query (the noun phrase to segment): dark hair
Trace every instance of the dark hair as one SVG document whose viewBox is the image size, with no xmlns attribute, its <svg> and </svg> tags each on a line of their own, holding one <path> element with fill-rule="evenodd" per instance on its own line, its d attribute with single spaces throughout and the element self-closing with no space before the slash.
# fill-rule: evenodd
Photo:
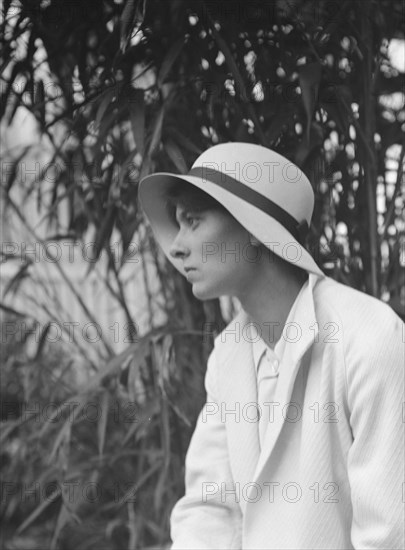
<svg viewBox="0 0 405 550">
<path fill-rule="evenodd" d="M 223 205 L 207 193 L 191 184 L 179 180 L 168 189 L 166 193 L 166 208 L 172 220 L 177 224 L 175 213 L 176 213 L 176 207 L 180 206 L 188 210 L 195 212 L 201 212 L 209 210 L 219 210 L 231 216 L 228 210 L 225 209 Z"/>
</svg>

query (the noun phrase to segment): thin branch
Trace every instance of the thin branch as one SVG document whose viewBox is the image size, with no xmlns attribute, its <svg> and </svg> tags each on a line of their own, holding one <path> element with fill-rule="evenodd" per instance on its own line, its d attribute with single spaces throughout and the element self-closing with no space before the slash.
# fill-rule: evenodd
<svg viewBox="0 0 405 550">
<path fill-rule="evenodd" d="M 70 332 L 64 323 L 61 324 L 59 319 L 51 312 L 47 305 L 38 301 L 32 296 L 26 295 L 25 299 L 32 302 L 36 306 L 43 309 L 43 311 L 47 314 L 49 318 L 57 324 L 69 337 L 71 336 Z M 84 348 L 80 345 L 74 335 L 74 330 L 73 333 L 73 342 L 79 351 L 94 370 L 97 371 L 97 366 L 91 359 L 88 355 Z M 36 322 L 38 321 L 33 317 L 31 317 Z"/>
<path fill-rule="evenodd" d="M 393 217 L 395 210 L 395 203 L 396 199 L 399 195 L 404 174 L 403 169 L 403 164 L 405 153 L 405 141 L 402 145 L 401 151 L 398 162 L 397 178 L 396 181 L 393 195 L 388 207 L 387 210 L 383 227 L 382 233 L 380 237 L 380 242 L 384 241 L 387 235 L 388 227 L 390 226 L 392 217 Z"/>
<path fill-rule="evenodd" d="M 117 268 L 115 264 L 115 259 L 110 248 L 108 244 L 104 247 L 108 255 L 112 273 L 114 274 L 115 280 L 117 284 L 118 290 L 118 294 L 115 294 L 120 304 L 124 310 L 127 320 L 129 328 L 131 340 L 138 332 L 136 326 L 128 307 L 124 289 L 121 281 L 119 275 Z"/>
<path fill-rule="evenodd" d="M 56 268 L 67 285 L 72 292 L 90 321 L 96 326 L 98 325 L 96 320 L 88 308 L 61 266 L 58 259 L 48 250 L 47 251 L 48 255 L 55 265 Z M 9 204 L 13 209 L 26 228 L 37 242 L 45 247 L 46 241 L 40 238 L 35 232 L 35 230 L 31 227 L 18 207 L 9 196 Z M 115 356 L 114 351 L 101 334 L 101 340 L 105 349 L 109 356 Z"/>
</svg>

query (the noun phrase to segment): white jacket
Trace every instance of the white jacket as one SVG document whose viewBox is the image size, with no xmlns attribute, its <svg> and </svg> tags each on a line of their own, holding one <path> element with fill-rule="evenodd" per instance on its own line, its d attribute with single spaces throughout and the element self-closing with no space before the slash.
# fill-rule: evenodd
<svg viewBox="0 0 405 550">
<path fill-rule="evenodd" d="M 198 549 L 401 549 L 405 548 L 404 483 L 404 405 L 405 325 L 389 307 L 376 299 L 326 278 L 309 277 L 309 284 L 298 305 L 280 366 L 275 402 L 268 406 L 269 425 L 263 447 L 260 452 L 255 406 L 257 399 L 256 376 L 247 326 L 250 320 L 243 310 L 216 339 L 208 364 L 206 379 L 207 401 L 199 416 L 186 458 L 186 494 L 174 507 L 171 518 L 172 549 Z"/>
</svg>

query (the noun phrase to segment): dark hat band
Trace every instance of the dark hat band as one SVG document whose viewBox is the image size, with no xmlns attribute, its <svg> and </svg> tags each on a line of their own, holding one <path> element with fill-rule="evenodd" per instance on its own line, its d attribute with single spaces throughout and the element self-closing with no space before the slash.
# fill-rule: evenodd
<svg viewBox="0 0 405 550">
<path fill-rule="evenodd" d="M 303 222 L 299 222 L 286 211 L 270 199 L 250 188 L 228 175 L 213 169 L 208 167 L 198 167 L 192 168 L 187 175 L 198 177 L 205 181 L 209 181 L 228 191 L 264 212 L 272 217 L 277 221 L 302 245 L 309 230 L 308 223 L 304 220 Z"/>
</svg>

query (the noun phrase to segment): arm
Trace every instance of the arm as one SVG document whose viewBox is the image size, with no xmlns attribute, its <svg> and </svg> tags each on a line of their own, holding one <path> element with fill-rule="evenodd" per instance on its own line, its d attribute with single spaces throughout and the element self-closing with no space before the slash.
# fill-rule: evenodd
<svg viewBox="0 0 405 550">
<path fill-rule="evenodd" d="M 241 548 L 241 527 L 242 517 L 239 505 L 233 498 L 221 498 L 221 485 L 234 486 L 229 463 L 225 423 L 221 421 L 221 417 L 215 378 L 216 379 L 215 350 L 213 350 L 208 360 L 207 372 L 205 378 L 205 385 L 207 393 L 207 401 L 199 416 L 195 430 L 190 443 L 186 458 L 185 496 L 179 500 L 172 511 L 171 520 L 171 536 L 173 541 L 172 550 L 235 549 Z"/>
<path fill-rule="evenodd" d="M 400 319 L 387 309 L 377 323 L 378 331 L 370 327 L 364 332 L 358 332 L 358 342 L 352 346 L 358 351 L 349 351 L 349 358 L 347 376 L 349 405 L 351 412 L 350 419 L 354 440 L 348 455 L 348 469 L 353 509 L 353 519 L 351 533 L 353 547 L 357 549 L 404 549 L 405 540 L 404 503 L 403 499 L 404 479 L 404 425 L 403 421 L 404 383 L 404 367 L 405 363 L 403 335 L 404 326 Z M 364 338 L 366 331 L 370 337 Z"/>
</svg>

